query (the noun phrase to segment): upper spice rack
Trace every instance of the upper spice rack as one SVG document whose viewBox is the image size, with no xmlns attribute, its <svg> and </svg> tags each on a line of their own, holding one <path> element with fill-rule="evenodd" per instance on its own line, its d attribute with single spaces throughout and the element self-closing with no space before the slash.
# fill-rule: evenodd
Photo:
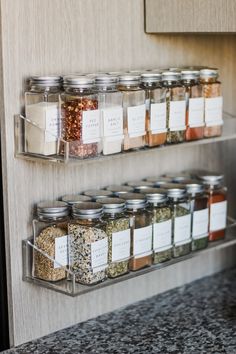
<svg viewBox="0 0 236 354">
<path fill-rule="evenodd" d="M 122 158 L 128 156 L 140 154 L 140 155 L 160 151 L 179 148 L 190 147 L 194 146 L 225 141 L 229 140 L 236 139 L 236 118 L 231 116 L 227 114 L 224 114 L 224 121 L 223 132 L 220 137 L 215 137 L 177 144 L 172 144 L 159 147 L 148 148 L 144 148 L 137 150 L 122 152 L 121 153 L 104 156 L 101 155 L 97 157 L 85 159 L 81 159 L 73 157 L 71 157 L 69 153 L 70 149 L 70 143 L 66 142 L 61 139 L 59 143 L 64 146 L 63 150 L 63 154 L 57 155 L 52 155 L 48 156 L 36 154 L 31 154 L 25 151 L 24 139 L 24 135 L 25 123 L 31 125 L 35 128 L 39 130 L 39 133 L 44 135 L 49 133 L 36 126 L 36 125 L 21 115 L 15 115 L 15 157 L 20 158 L 31 161 L 38 162 L 53 164 L 57 163 L 62 164 L 79 164 L 90 163 L 96 161 L 110 160 L 116 158 Z"/>
</svg>

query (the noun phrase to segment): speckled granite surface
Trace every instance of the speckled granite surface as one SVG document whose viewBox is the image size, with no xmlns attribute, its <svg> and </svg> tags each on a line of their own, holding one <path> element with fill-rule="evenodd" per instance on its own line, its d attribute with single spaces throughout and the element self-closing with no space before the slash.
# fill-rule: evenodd
<svg viewBox="0 0 236 354">
<path fill-rule="evenodd" d="M 124 354 L 133 353 L 137 354 L 178 353 L 185 354 L 194 353 L 211 353 L 218 354 L 225 353 L 232 354 L 236 353 L 236 268 L 195 282 L 185 286 L 151 298 L 119 310 L 61 331 L 11 350 L 5 353 L 40 354 L 58 354 L 63 353 L 90 354 L 94 353 L 103 354 Z"/>
</svg>

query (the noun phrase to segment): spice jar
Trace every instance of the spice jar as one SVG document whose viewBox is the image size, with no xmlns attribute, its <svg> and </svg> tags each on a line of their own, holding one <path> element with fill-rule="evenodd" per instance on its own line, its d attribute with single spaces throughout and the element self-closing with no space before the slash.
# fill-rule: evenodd
<svg viewBox="0 0 236 354">
<path fill-rule="evenodd" d="M 134 193 L 127 193 L 121 196 L 126 202 L 126 214 L 130 217 L 131 239 L 131 251 L 130 270 L 135 271 L 152 265 L 152 215 L 148 212 L 146 208 L 147 204 L 144 196 L 140 194 Z"/>
<path fill-rule="evenodd" d="M 153 260 L 154 264 L 161 263 L 171 259 L 172 255 L 172 214 L 171 209 L 168 205 L 168 199 L 166 193 L 158 193 L 158 188 L 157 191 L 150 193 L 145 193 L 148 204 L 148 209 L 152 215 L 153 229 Z"/>
<path fill-rule="evenodd" d="M 170 206 L 172 210 L 172 220 L 173 224 L 172 231 L 173 253 L 172 253 L 174 258 L 186 255 L 191 252 L 191 218 L 190 205 L 187 194 L 185 189 L 177 185 L 166 185 L 165 187 L 167 190 L 167 194 L 170 201 Z"/>
<path fill-rule="evenodd" d="M 131 239 L 129 223 L 129 217 L 124 214 L 125 208 L 125 201 L 119 198 L 104 198 L 98 200 L 103 206 L 103 210 L 104 214 L 103 218 L 106 222 L 106 233 L 108 237 L 108 260 L 109 264 L 108 269 L 108 276 L 111 278 L 115 278 L 121 275 L 128 273 L 129 269 L 130 249 L 131 243 Z"/>
<path fill-rule="evenodd" d="M 122 97 L 122 93 L 116 89 L 118 80 L 118 76 L 104 75 L 100 75 L 95 78 L 95 83 L 98 94 L 98 107 L 100 111 L 101 116 L 101 120 L 102 150 L 104 155 L 107 155 L 121 152 L 124 137 L 123 132 L 123 116 Z"/>
<path fill-rule="evenodd" d="M 94 78 L 83 76 L 69 76 L 64 78 L 64 85 L 65 91 L 61 96 L 61 102 L 60 102 L 62 122 L 61 136 L 64 141 L 69 143 L 69 155 L 83 159 L 83 158 L 94 157 L 101 153 L 100 132 L 100 116 L 98 108 L 98 96 L 94 89 Z M 64 144 L 61 147 L 61 152 L 65 153 Z"/>
<path fill-rule="evenodd" d="M 75 204 L 77 204 L 83 202 L 91 201 L 91 198 L 87 196 L 83 195 L 71 194 L 73 195 L 66 195 L 62 197 L 62 201 L 66 203 L 71 207 Z"/>
<path fill-rule="evenodd" d="M 69 208 L 66 203 L 59 201 L 48 201 L 37 204 L 37 216 L 33 221 L 34 245 L 35 247 L 33 255 L 33 275 L 36 277 L 46 281 L 58 281 L 66 278 L 66 271 L 65 269 L 68 264 L 68 236 L 67 227 L 69 219 Z"/>
<path fill-rule="evenodd" d="M 223 99 L 221 89 L 221 83 L 217 80 L 218 76 L 218 71 L 215 69 L 204 69 L 200 71 L 200 81 L 202 85 L 203 89 L 203 93 L 205 100 L 205 120 L 204 137 L 210 137 L 221 136 L 222 132 L 223 118 Z"/>
<path fill-rule="evenodd" d="M 200 72 L 196 70 L 183 70 L 181 73 L 181 81 L 185 88 L 186 110 L 186 140 L 189 141 L 195 140 L 202 139 L 204 135 L 204 102 L 202 85 L 199 82 Z"/>
<path fill-rule="evenodd" d="M 114 196 L 118 197 L 125 193 L 128 193 L 133 192 L 133 188 L 129 186 L 119 185 L 111 185 L 107 187 L 106 186 L 106 190 L 111 191 Z"/>
<path fill-rule="evenodd" d="M 223 175 L 208 175 L 204 175 L 200 176 L 201 180 L 206 187 L 206 192 L 208 196 L 209 216 L 209 241 L 213 241 L 225 238 L 225 232 L 227 220 L 227 189 L 223 185 Z"/>
<path fill-rule="evenodd" d="M 124 125 L 124 151 L 132 149 L 140 148 L 145 146 L 145 138 L 146 134 L 145 125 L 145 116 L 146 112 L 145 103 L 145 91 L 141 88 L 140 83 L 140 76 L 132 74 L 124 74 L 119 77 L 119 82 L 118 89 L 122 92 L 123 96 L 123 103 Z"/>
<path fill-rule="evenodd" d="M 99 190 L 93 189 L 95 190 L 89 190 L 84 192 L 83 194 L 86 196 L 91 198 L 93 200 L 91 201 L 95 201 L 100 198 L 102 198 L 100 199 L 105 198 L 112 197 L 112 192 L 107 190 Z"/>
<path fill-rule="evenodd" d="M 181 75 L 179 72 L 172 72 L 168 71 L 162 73 L 162 77 L 163 85 L 167 91 L 166 95 L 167 105 L 167 126 L 168 130 L 167 135 L 167 143 L 180 143 L 185 140 L 186 120 L 186 114 L 185 91 L 185 87 L 180 83 Z"/>
<path fill-rule="evenodd" d="M 191 227 L 192 247 L 192 251 L 196 251 L 208 247 L 208 238 L 209 218 L 208 197 L 204 190 L 204 186 L 194 181 L 189 180 L 189 181 L 182 182 L 186 184 L 186 189 L 189 196 L 190 205 L 191 211 Z"/>
<path fill-rule="evenodd" d="M 25 93 L 25 113 L 28 121 L 25 121 L 25 151 L 28 153 L 38 154 L 48 156 L 57 154 L 57 143 L 59 136 L 59 127 L 60 123 L 59 108 L 59 96 L 61 92 L 62 78 L 59 76 L 50 76 L 46 77 L 40 76 L 33 76 L 30 81 L 30 90 Z"/>
<path fill-rule="evenodd" d="M 102 215 L 102 205 L 98 203 L 88 202 L 78 204 L 73 205 L 73 218 L 69 223 L 68 228 L 70 236 L 70 266 L 75 275 L 75 280 L 80 283 L 88 285 L 98 283 L 105 280 L 107 278 L 106 269 L 108 266 L 108 238 L 106 234 L 106 223 L 101 219 Z"/>
<path fill-rule="evenodd" d="M 166 142 L 167 129 L 166 112 L 166 89 L 162 87 L 161 82 L 161 73 L 153 72 L 148 72 L 141 75 L 141 80 L 142 86 L 145 91 L 146 99 L 146 129 L 147 133 L 146 138 L 146 144 L 151 147 L 162 145 Z"/>
</svg>

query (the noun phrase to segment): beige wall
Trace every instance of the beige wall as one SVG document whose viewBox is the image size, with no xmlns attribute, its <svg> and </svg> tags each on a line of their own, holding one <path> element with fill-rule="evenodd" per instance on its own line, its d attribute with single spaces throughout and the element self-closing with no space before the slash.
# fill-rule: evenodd
<svg viewBox="0 0 236 354">
<path fill-rule="evenodd" d="M 2 31 L 2 57 L 4 90 L 1 94 L 1 115 L 3 158 L 5 219 L 8 266 L 8 276 L 11 329 L 11 344 L 18 344 L 115 308 L 152 293 L 147 290 L 150 279 L 142 277 L 138 286 L 132 288 L 131 284 L 120 284 L 79 297 L 74 299 L 22 282 L 21 240 L 31 235 L 31 211 L 35 203 L 45 199 L 56 198 L 66 193 L 78 192 L 91 187 L 98 187 L 152 174 L 195 167 L 226 167 L 227 183 L 232 184 L 232 172 L 235 176 L 234 152 L 235 146 L 234 142 L 179 149 L 151 151 L 143 156 L 141 165 L 139 156 L 127 156 L 104 162 L 94 162 L 77 166 L 55 166 L 24 161 L 14 158 L 14 137 L 13 116 L 23 109 L 23 94 L 26 78 L 33 74 L 49 74 L 143 68 L 154 68 L 161 66 L 191 64 L 216 66 L 220 68 L 225 91 L 225 110 L 235 115 L 235 64 L 236 49 L 234 36 L 182 36 L 148 35 L 144 33 L 144 5 L 142 0 L 1 0 Z M 134 291 L 139 291 L 139 295 L 131 296 Z"/>
</svg>

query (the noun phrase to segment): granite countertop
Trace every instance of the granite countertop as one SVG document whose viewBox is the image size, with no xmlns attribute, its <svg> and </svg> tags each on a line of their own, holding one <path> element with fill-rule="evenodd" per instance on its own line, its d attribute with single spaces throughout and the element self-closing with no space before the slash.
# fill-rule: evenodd
<svg viewBox="0 0 236 354">
<path fill-rule="evenodd" d="M 236 268 L 194 282 L 188 285 L 181 287 L 110 313 L 63 330 L 5 352 L 5 353 L 40 354 L 66 354 L 91 354 L 95 353 L 102 354 L 136 354 L 179 353 L 183 354 L 196 353 L 212 353 L 216 354 L 227 353 L 232 354 L 236 353 Z"/>
</svg>

